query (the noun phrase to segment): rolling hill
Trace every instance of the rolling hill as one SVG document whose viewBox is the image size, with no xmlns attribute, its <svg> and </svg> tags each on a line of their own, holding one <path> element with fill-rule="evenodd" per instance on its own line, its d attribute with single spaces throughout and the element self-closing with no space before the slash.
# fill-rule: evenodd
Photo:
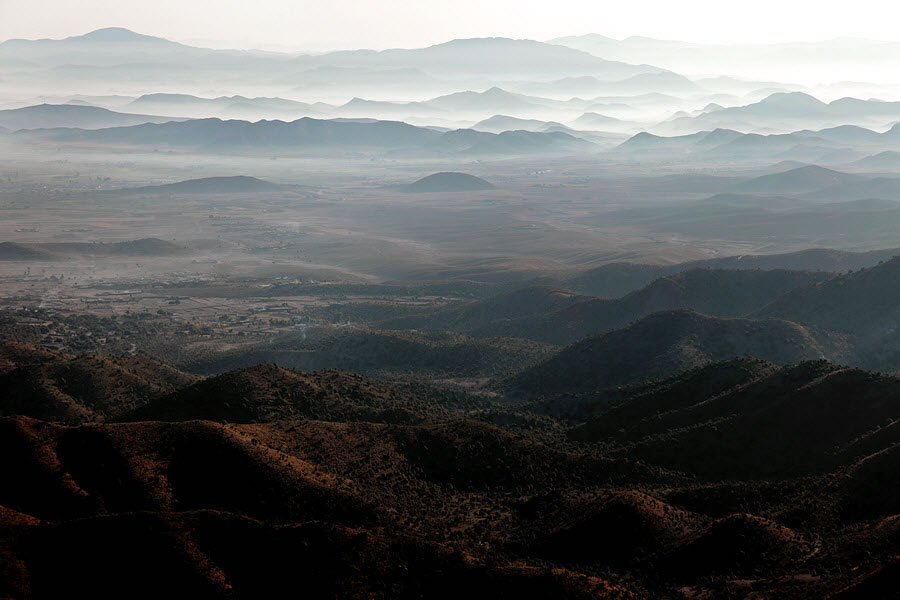
<svg viewBox="0 0 900 600">
<path fill-rule="evenodd" d="M 843 173 L 815 165 L 810 165 L 782 172 L 765 175 L 740 184 L 736 189 L 743 192 L 792 193 L 813 191 L 833 186 L 856 182 L 862 179 L 861 176 Z"/>
<path fill-rule="evenodd" d="M 499 114 L 486 119 L 482 120 L 471 127 L 472 129 L 494 133 L 501 133 L 505 131 L 523 130 L 528 131 L 546 131 L 550 128 L 555 127 L 563 127 L 559 123 L 534 119 L 525 119 Z"/>
<path fill-rule="evenodd" d="M 123 113 L 112 111 L 104 108 L 91 106 L 41 104 L 17 109 L 0 110 L 0 126 L 12 131 L 27 129 L 74 128 L 94 130 L 103 128 L 132 126 L 147 123 L 161 123 L 186 120 L 182 118 Z"/>
<path fill-rule="evenodd" d="M 575 153 L 594 150 L 594 144 L 562 132 L 539 132 L 511 131 L 495 134 L 470 130 L 438 131 L 401 122 L 366 119 L 340 119 L 324 120 L 305 117 L 291 122 L 206 119 L 90 130 L 66 128 L 18 132 L 13 134 L 18 140 L 38 143 L 49 140 L 74 144 L 88 143 L 106 145 L 110 147 L 125 146 L 190 149 L 195 151 L 217 153 L 253 153 L 275 151 L 295 154 L 355 151 L 390 152 L 420 156 L 424 152 L 438 154 L 500 154 Z"/>
<path fill-rule="evenodd" d="M 40 348 L 18 344 L 5 344 L 1 351 L 5 357 L 15 357 L 0 378 L 0 383 L 5 391 L 0 406 L 0 415 L 25 415 L 37 418 L 73 423 L 102 421 L 119 416 L 155 398 L 161 397 L 195 381 L 196 377 L 182 372 L 146 357 L 112 357 L 56 355 L 49 358 Z"/>
<path fill-rule="evenodd" d="M 218 421 L 252 423 L 295 418 L 313 418 L 321 420 L 360 420 L 374 422 L 418 422 L 424 419 L 427 409 L 408 396 L 389 386 L 374 380 L 338 371 L 324 371 L 307 374 L 280 368 L 274 365 L 260 365 L 226 373 L 204 380 L 135 409 L 128 419 L 178 421 L 204 418 Z"/>
<path fill-rule="evenodd" d="M 873 452 L 869 436 L 895 417 L 897 406 L 891 399 L 900 389 L 900 379 L 816 361 L 778 367 L 747 358 L 727 363 L 710 364 L 651 387 L 593 419 L 571 433 L 579 439 L 615 442 L 629 447 L 629 453 L 656 464 L 712 478 L 745 479 L 810 475 L 853 465 Z M 721 385 L 710 385 L 723 370 L 730 371 L 741 370 L 741 376 Z M 881 439 L 879 449 L 891 442 Z"/>
<path fill-rule="evenodd" d="M 823 271 L 836 273 L 870 267 L 900 254 L 900 248 L 861 252 L 853 252 L 821 248 L 817 248 L 789 253 L 764 255 L 741 255 L 689 262 L 668 266 L 660 266 L 631 263 L 612 263 L 584 271 L 560 281 L 560 286 L 586 294 L 609 298 L 616 298 L 641 288 L 658 278 L 693 269 L 703 268 L 722 269 L 742 269 Z"/>
<path fill-rule="evenodd" d="M 126 195 L 134 194 L 139 195 L 147 194 L 151 195 L 190 194 L 217 194 L 238 193 L 271 192 L 286 189 L 286 186 L 275 184 L 251 176 L 221 176 L 187 180 L 174 183 L 106 191 L 105 194 Z"/>
<path fill-rule="evenodd" d="M 264 363 L 274 363 L 287 368 L 305 371 L 316 371 L 324 369 L 338 369 L 367 375 L 392 379 L 439 378 L 478 378 L 507 376 L 549 357 L 554 348 L 545 344 L 519 339 L 474 337 L 448 332 L 389 331 L 359 327 L 348 330 L 321 328 L 306 328 L 307 338 L 300 344 L 293 335 L 254 347 L 243 348 L 237 352 L 219 352 L 193 360 L 188 358 L 183 367 L 197 372 L 212 373 Z"/>
<path fill-rule="evenodd" d="M 761 309 L 790 291 L 829 279 L 832 275 L 820 272 L 735 270 L 694 269 L 656 280 L 645 287 L 618 299 L 585 299 L 554 310 L 524 317 L 509 316 L 482 325 L 474 331 L 478 335 L 498 335 L 523 338 L 555 344 L 568 344 L 585 337 L 620 328 L 655 312 L 682 309 L 691 309 L 710 316 L 723 317 L 741 317 Z"/>
<path fill-rule="evenodd" d="M 483 179 L 469 174 L 456 172 L 442 172 L 426 176 L 412 183 L 398 187 L 402 191 L 412 193 L 431 193 L 476 191 L 492 189 L 496 187 Z"/>
<path fill-rule="evenodd" d="M 588 393 L 607 388 L 664 378 L 701 365 L 740 356 L 753 356 L 781 364 L 826 357 L 833 351 L 828 340 L 819 338 L 806 328 L 788 321 L 772 319 L 763 320 L 714 318 L 691 311 L 667 311 L 652 314 L 627 327 L 575 342 L 544 363 L 527 370 L 507 381 L 506 388 L 516 394 L 530 396 Z"/>
<path fill-rule="evenodd" d="M 666 123 L 666 129 L 671 132 L 698 131 L 714 128 L 726 128 L 742 130 L 766 128 L 788 132 L 800 129 L 830 127 L 834 124 L 864 126 L 878 126 L 900 116 L 900 103 L 875 100 L 862 100 L 854 98 L 844 98 L 825 103 L 810 95 L 802 92 L 778 92 L 770 95 L 760 101 L 743 106 L 730 107 L 692 117 L 683 117 Z"/>
<path fill-rule="evenodd" d="M 38 246 L 22 244 L 15 242 L 6 241 L 0 243 L 0 260 L 19 261 L 46 261 L 61 260 L 63 256 L 42 248 Z"/>
<path fill-rule="evenodd" d="M 900 257 L 896 257 L 872 267 L 845 274 L 832 280 L 822 282 L 806 289 L 794 290 L 756 312 L 757 316 L 789 319 L 805 325 L 837 331 L 850 336 L 855 340 L 854 364 L 861 364 L 870 368 L 890 370 L 900 369 L 900 340 L 897 336 L 896 325 L 900 316 L 900 288 L 896 285 L 900 274 Z"/>
<path fill-rule="evenodd" d="M 0 589 L 12 597 L 50 598 L 80 590 L 108 598 L 126 588 L 135 597 L 157 597 L 172 585 L 199 597 L 224 598 L 278 595 L 286 587 L 301 587 L 313 597 L 382 597 L 386 581 L 398 597 L 502 597 L 625 600 L 691 588 L 714 591 L 752 576 L 755 591 L 785 590 L 802 600 L 845 589 L 894 590 L 883 574 L 895 555 L 900 490 L 889 476 L 896 464 L 896 378 L 843 368 L 819 360 L 785 366 L 744 358 L 705 366 L 667 379 L 621 389 L 621 401 L 570 432 L 559 422 L 527 413 L 532 406 L 482 400 L 480 404 L 438 404 L 419 395 L 425 388 L 402 387 L 340 372 L 299 374 L 265 364 L 192 383 L 113 422 L 68 426 L 21 416 L 0 417 L 0 453 L 18 458 L 0 462 Z M 27 367 L 47 369 L 72 359 L 55 351 L 18 345 L 0 346 L 0 374 Z M 80 357 L 108 370 L 119 358 Z M 403 422 L 402 410 L 413 417 L 420 408 L 428 413 L 424 421 Z"/>
<path fill-rule="evenodd" d="M 452 330 L 478 336 L 523 338 L 554 344 L 568 344 L 582 338 L 619 328 L 659 310 L 692 309 L 711 316 L 740 317 L 761 309 L 789 291 L 829 279 L 833 275 L 825 272 L 694 269 L 657 279 L 645 287 L 617 299 L 604 299 L 582 295 L 565 290 L 545 287 L 524 288 L 485 299 L 389 319 L 378 323 L 379 327 L 397 329 Z"/>
</svg>

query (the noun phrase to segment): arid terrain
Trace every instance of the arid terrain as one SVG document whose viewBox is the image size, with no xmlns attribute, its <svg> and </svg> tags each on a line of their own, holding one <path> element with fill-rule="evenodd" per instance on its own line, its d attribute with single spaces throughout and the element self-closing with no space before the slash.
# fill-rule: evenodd
<svg viewBox="0 0 900 600">
<path fill-rule="evenodd" d="M 504 598 L 862 600 L 897 598 L 900 571 L 900 81 L 817 80 L 849 40 L 803 46 L 766 45 L 771 77 L 763 77 L 755 45 L 717 46 L 719 58 L 690 43 L 574 36 L 545 41 L 499 38 L 460 39 L 423 48 L 305 53 L 205 49 L 117 27 L 61 39 L 10 39 L 0 50 L 0 598 L 378 598 Z M 900 65 L 898 44 L 857 41 L 841 66 L 871 76 L 865 65 Z"/>
</svg>

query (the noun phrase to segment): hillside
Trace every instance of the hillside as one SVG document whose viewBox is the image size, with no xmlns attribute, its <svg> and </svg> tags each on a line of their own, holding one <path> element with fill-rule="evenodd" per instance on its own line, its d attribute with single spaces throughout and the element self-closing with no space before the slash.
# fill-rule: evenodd
<svg viewBox="0 0 900 600">
<path fill-rule="evenodd" d="M 428 193 L 478 191 L 490 189 L 496 187 L 483 179 L 466 173 L 448 172 L 443 172 L 429 175 L 412 183 L 398 187 L 402 191 L 412 193 Z"/>
<path fill-rule="evenodd" d="M 201 152 L 251 154 L 269 151 L 297 154 L 343 152 L 348 150 L 366 152 L 388 152 L 401 157 L 421 156 L 424 151 L 435 155 L 452 154 L 502 154 L 511 155 L 591 151 L 596 148 L 594 144 L 559 131 L 540 132 L 508 131 L 499 134 L 463 129 L 442 132 L 401 122 L 370 119 L 316 119 L 304 117 L 295 121 L 263 120 L 254 122 L 213 118 L 92 130 L 65 128 L 17 132 L 13 134 L 18 142 L 43 143 L 49 141 L 71 144 L 99 144 L 111 147 L 131 147 L 180 148 Z"/>
<path fill-rule="evenodd" d="M 225 373 L 199 382 L 138 408 L 129 415 L 128 419 L 157 420 L 209 419 L 218 421 L 250 423 L 297 418 L 311 418 L 323 420 L 361 420 L 377 422 L 420 422 L 427 413 L 427 407 L 418 404 L 415 399 L 386 384 L 367 378 L 337 371 L 322 371 L 314 373 L 295 372 L 272 365 L 259 365 Z"/>
<path fill-rule="evenodd" d="M 500 133 L 504 131 L 518 130 L 533 131 L 545 131 L 554 126 L 562 126 L 558 123 L 538 120 L 539 119 L 525 119 L 499 114 L 498 114 L 483 120 L 470 127 L 475 130 L 484 131 L 495 133 Z"/>
<path fill-rule="evenodd" d="M 798 476 L 824 472 L 856 464 L 874 450 L 872 436 L 879 436 L 877 448 L 890 443 L 897 433 L 878 432 L 885 422 L 895 419 L 898 408 L 892 400 L 900 390 L 900 379 L 846 368 L 822 361 L 779 367 L 746 360 L 712 364 L 664 382 L 593 419 L 571 434 L 578 439 L 618 443 L 628 447 L 628 454 L 658 465 L 691 472 L 711 479 L 739 479 Z M 724 370 L 741 369 L 740 377 L 727 381 L 726 385 L 709 385 Z"/>
<path fill-rule="evenodd" d="M 590 298 L 564 289 L 542 286 L 535 286 L 509 291 L 485 299 L 453 304 L 447 306 L 380 321 L 378 326 L 389 329 L 411 329 L 434 330 L 473 331 L 487 326 L 496 321 L 541 316 Z"/>
<path fill-rule="evenodd" d="M 20 414 L 38 418 L 73 423 L 101 421 L 117 417 L 154 399 L 161 397 L 195 381 L 196 377 L 182 372 L 146 357 L 139 356 L 129 357 L 72 356 L 61 354 L 49 355 L 41 348 L 18 344 L 4 344 L 1 352 L 8 363 L 0 377 L 0 385 L 5 390 L 0 405 L 0 416 Z"/>
<path fill-rule="evenodd" d="M 92 130 L 113 127 L 124 127 L 150 123 L 162 123 L 185 120 L 178 118 L 116 112 L 104 108 L 91 106 L 41 104 L 16 109 L 0 110 L 0 126 L 13 131 L 27 129 L 66 128 L 76 128 Z"/>
<path fill-rule="evenodd" d="M 762 255 L 749 254 L 687 262 L 669 266 L 661 266 L 622 262 L 609 264 L 584 271 L 562 280 L 560 285 L 565 288 L 592 295 L 608 298 L 618 298 L 643 287 L 656 279 L 684 271 L 701 268 L 724 269 L 754 269 L 773 270 L 778 269 L 804 271 L 821 271 L 837 273 L 874 266 L 899 254 L 900 248 L 862 252 L 853 252 L 821 248 L 816 248 L 789 253 Z"/>
<path fill-rule="evenodd" d="M 172 584 L 204 598 L 250 597 L 300 585 L 315 597 L 380 597 L 386 581 L 399 597 L 479 597 L 628 599 L 669 595 L 686 586 L 713 591 L 752 576 L 756 590 L 790 590 L 791 597 L 807 600 L 850 586 L 876 590 L 895 549 L 900 488 L 883 479 L 896 465 L 896 397 L 900 380 L 817 361 L 784 366 L 743 357 L 706 366 L 663 380 L 621 389 L 622 400 L 567 434 L 562 422 L 528 413 L 530 405 L 482 402 L 481 407 L 437 403 L 395 386 L 342 372 L 296 373 L 266 364 L 195 382 L 112 423 L 67 426 L 20 416 L 0 418 L 0 451 L 19 460 L 0 462 L 0 589 L 12 597 L 49 598 L 81 589 L 103 597 L 141 584 L 134 597 L 156 597 Z M 10 344 L 0 347 L 0 373 L 66 364 L 72 357 L 38 347 Z M 103 372 L 119 365 L 83 356 Z M 423 409 L 427 420 L 407 420 Z M 238 425 L 197 419 L 245 421 Z"/>
<path fill-rule="evenodd" d="M 900 288 L 896 285 L 900 274 L 900 256 L 872 267 L 845 274 L 832 280 L 823 282 L 804 290 L 798 289 L 784 296 L 756 313 L 759 317 L 788 319 L 810 326 L 838 331 L 853 337 L 856 341 L 854 363 L 878 369 L 893 370 L 900 368 L 900 346 L 896 334 L 896 324 L 900 318 Z"/>
<path fill-rule="evenodd" d="M 619 328 L 655 312 L 679 309 L 691 309 L 707 315 L 721 317 L 740 317 L 759 310 L 788 292 L 830 279 L 831 273 L 775 270 L 769 271 L 746 270 L 694 269 L 656 280 L 645 287 L 619 299 L 587 299 L 574 302 L 567 306 L 525 318 L 512 316 L 486 324 L 475 330 L 478 335 L 499 335 L 524 338 L 556 344 L 567 344 L 588 336 Z"/>
<path fill-rule="evenodd" d="M 781 364 L 785 364 L 828 356 L 833 351 L 830 340 L 820 339 L 804 327 L 787 321 L 771 319 L 762 320 L 714 318 L 691 311 L 668 311 L 655 313 L 627 327 L 585 339 L 567 347 L 551 359 L 508 380 L 505 386 L 515 394 L 530 396 L 585 393 L 612 387 L 663 378 L 708 363 L 740 356 L 753 356 Z"/>
</svg>

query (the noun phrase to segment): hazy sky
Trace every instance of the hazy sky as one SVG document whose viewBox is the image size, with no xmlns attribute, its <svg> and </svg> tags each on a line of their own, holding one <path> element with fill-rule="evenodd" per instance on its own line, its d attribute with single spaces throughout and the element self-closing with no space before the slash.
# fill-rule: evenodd
<svg viewBox="0 0 900 600">
<path fill-rule="evenodd" d="M 461 37 L 496 36 L 541 39 L 592 32 L 619 38 L 634 35 L 707 42 L 817 40 L 843 36 L 896 39 L 900 6 L 889 0 L 758 0 L 742 3 L 719 0 L 619 0 L 615 2 L 593 0 L 0 0 L 0 40 L 11 38 L 67 37 L 103 27 L 120 26 L 185 42 L 214 41 L 233 47 L 280 47 L 306 49 L 417 47 Z"/>
</svg>

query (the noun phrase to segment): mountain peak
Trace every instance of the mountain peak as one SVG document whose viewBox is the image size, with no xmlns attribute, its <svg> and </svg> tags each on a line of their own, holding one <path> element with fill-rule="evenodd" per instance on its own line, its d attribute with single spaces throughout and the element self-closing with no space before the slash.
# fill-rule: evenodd
<svg viewBox="0 0 900 600">
<path fill-rule="evenodd" d="M 776 104 L 784 106 L 821 106 L 825 104 L 813 96 L 803 92 L 776 92 L 761 100 L 759 104 Z"/>
<path fill-rule="evenodd" d="M 73 36 L 65 39 L 73 41 L 109 42 L 116 43 L 139 42 L 169 42 L 162 38 L 140 34 L 125 28 L 117 27 L 109 27 L 95 30 L 79 36 Z"/>
</svg>

